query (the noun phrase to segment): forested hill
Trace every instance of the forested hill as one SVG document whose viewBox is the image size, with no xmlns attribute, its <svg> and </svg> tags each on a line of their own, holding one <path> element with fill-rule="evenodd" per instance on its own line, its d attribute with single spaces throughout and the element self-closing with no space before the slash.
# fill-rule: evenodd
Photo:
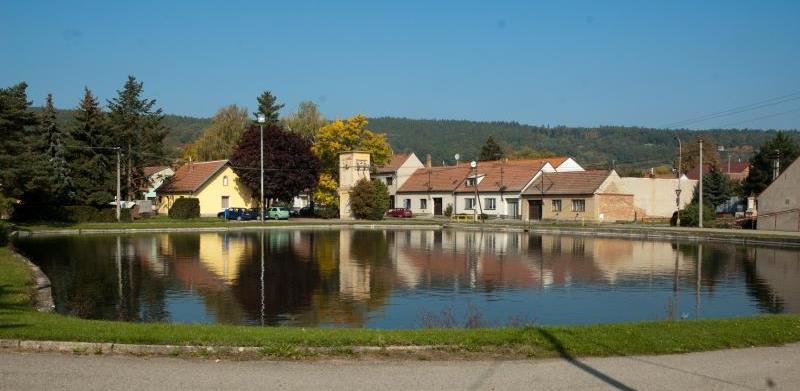
<svg viewBox="0 0 800 391">
<path fill-rule="evenodd" d="M 611 126 L 597 127 L 549 127 L 525 125 L 514 122 L 481 122 L 458 120 L 436 120 L 382 117 L 369 119 L 369 129 L 386 134 L 390 143 L 396 152 L 414 151 L 423 161 L 430 152 L 436 165 L 445 160 L 452 163 L 454 154 L 459 153 L 462 160 L 475 159 L 486 138 L 491 135 L 503 147 L 516 149 L 526 145 L 537 150 L 547 150 L 558 154 L 576 157 L 582 165 L 607 165 L 613 161 L 619 167 L 644 168 L 670 163 L 677 145 L 676 134 L 685 143 L 694 142 L 696 136 L 701 135 L 728 149 L 735 149 L 739 157 L 748 158 L 751 151 L 758 148 L 765 140 L 773 136 L 775 132 L 751 129 L 741 130 L 707 130 L 703 131 L 652 129 L 648 128 Z M 169 147 L 177 148 L 197 138 L 209 123 L 211 119 L 173 115 L 165 115 L 164 123 L 169 130 L 166 142 Z M 72 122 L 72 110 L 58 110 L 58 122 L 65 126 Z M 792 131 L 792 137 L 800 143 L 800 132 Z"/>
<path fill-rule="evenodd" d="M 588 165 L 610 164 L 613 160 L 617 166 L 644 168 L 670 163 L 677 148 L 676 134 L 684 144 L 695 141 L 698 134 L 708 138 L 718 145 L 737 150 L 745 158 L 749 157 L 749 152 L 757 148 L 769 138 L 774 136 L 775 131 L 747 129 L 743 130 L 728 130 L 716 129 L 700 131 L 655 129 L 636 127 L 608 126 L 587 128 L 583 127 L 548 127 L 525 125 L 514 122 L 479 122 L 459 120 L 426 120 L 388 117 L 370 118 L 369 129 L 385 133 L 396 152 L 413 151 L 423 160 L 428 152 L 438 164 L 443 160 L 452 161 L 455 153 L 460 153 L 462 161 L 476 158 L 486 138 L 491 135 L 503 147 L 517 148 L 526 145 L 538 150 L 548 150 L 558 154 L 576 157 L 581 164 Z M 792 131 L 794 139 L 800 141 L 800 132 Z"/>
</svg>

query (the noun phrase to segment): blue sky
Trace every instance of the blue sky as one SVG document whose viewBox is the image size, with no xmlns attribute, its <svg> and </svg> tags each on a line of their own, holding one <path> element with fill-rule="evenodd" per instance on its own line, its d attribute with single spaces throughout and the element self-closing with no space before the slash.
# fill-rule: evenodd
<svg viewBox="0 0 800 391">
<path fill-rule="evenodd" d="M 104 99 L 112 97 L 131 73 L 145 83 L 145 90 L 167 113 L 210 116 L 220 107 L 234 103 L 254 108 L 256 96 L 264 89 L 272 90 L 290 110 L 302 100 L 314 100 L 329 118 L 355 115 L 514 121 L 532 124 L 599 125 L 603 124 L 660 126 L 689 118 L 800 91 L 800 1 L 738 1 L 434 2 L 426 1 L 378 2 L 219 2 L 197 1 L 74 2 L 4 1 L 0 7 L 0 87 L 26 80 L 31 98 L 37 106 L 52 91 L 58 107 L 75 107 L 85 85 Z M 800 98 L 785 103 L 692 125 L 698 127 L 719 126 L 800 108 Z M 800 110 L 792 113 L 734 125 L 740 127 L 800 128 Z"/>
</svg>

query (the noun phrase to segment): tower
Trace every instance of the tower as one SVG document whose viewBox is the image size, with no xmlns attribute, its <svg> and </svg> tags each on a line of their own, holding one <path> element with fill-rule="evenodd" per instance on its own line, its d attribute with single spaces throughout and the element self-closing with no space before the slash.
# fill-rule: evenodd
<svg viewBox="0 0 800 391">
<path fill-rule="evenodd" d="M 340 219 L 345 220 L 351 220 L 355 217 L 353 217 L 350 205 L 350 190 L 358 181 L 364 178 L 370 180 L 370 153 L 362 151 L 353 151 L 351 152 L 344 152 L 339 155 L 339 186 L 338 190 L 339 200 L 339 211 Z"/>
</svg>

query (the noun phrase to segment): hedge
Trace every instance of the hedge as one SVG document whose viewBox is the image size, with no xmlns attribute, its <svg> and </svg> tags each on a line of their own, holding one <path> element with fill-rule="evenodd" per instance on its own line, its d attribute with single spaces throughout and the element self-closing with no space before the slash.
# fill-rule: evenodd
<svg viewBox="0 0 800 391">
<path fill-rule="evenodd" d="M 178 198 L 173 204 L 173 205 L 169 210 L 168 214 L 170 218 L 182 219 L 197 218 L 200 216 L 200 211 L 199 200 L 195 198 Z"/>
</svg>

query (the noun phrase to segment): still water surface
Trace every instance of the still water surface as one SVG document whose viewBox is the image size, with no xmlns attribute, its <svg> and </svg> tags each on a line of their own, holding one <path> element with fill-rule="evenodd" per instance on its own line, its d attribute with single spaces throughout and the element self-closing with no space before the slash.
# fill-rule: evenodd
<svg viewBox="0 0 800 391">
<path fill-rule="evenodd" d="M 553 235 L 426 230 L 341 230 L 284 230 L 255 232 L 169 233 L 38 237 L 18 240 L 15 245 L 51 278 L 57 312 L 86 318 L 149 322 L 166 322 L 343 327 L 408 328 L 439 326 L 496 326 L 530 324 L 581 324 L 638 320 L 729 317 L 763 313 L 800 312 L 800 250 L 718 243 L 696 243 Z"/>
</svg>

